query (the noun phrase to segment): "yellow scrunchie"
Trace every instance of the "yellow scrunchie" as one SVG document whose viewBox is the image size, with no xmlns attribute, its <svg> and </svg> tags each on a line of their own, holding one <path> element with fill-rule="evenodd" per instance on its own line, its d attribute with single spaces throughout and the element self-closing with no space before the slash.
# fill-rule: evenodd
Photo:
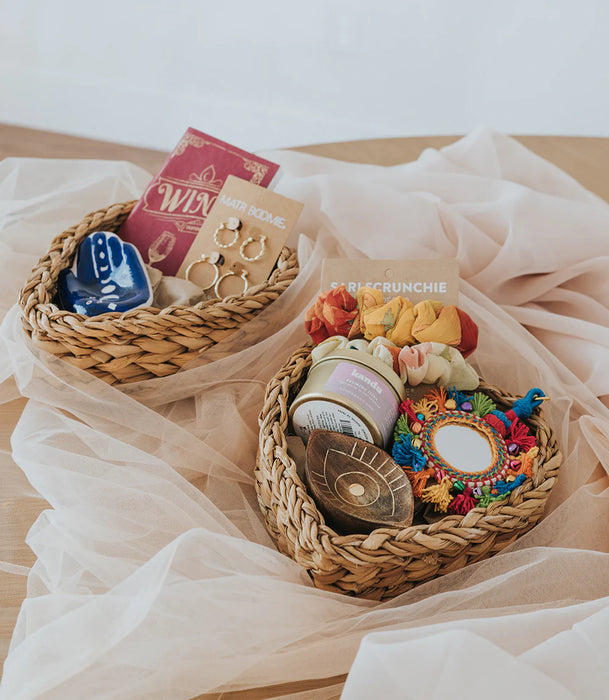
<svg viewBox="0 0 609 700">
<path fill-rule="evenodd" d="M 349 333 L 349 338 L 352 339 L 360 335 L 364 335 L 364 329 L 362 319 L 363 313 L 369 309 L 383 304 L 383 296 L 381 291 L 371 287 L 363 286 L 358 289 L 356 297 L 357 302 L 358 314 L 354 320 Z"/>
<path fill-rule="evenodd" d="M 425 342 L 436 342 L 454 346 L 459 345 L 461 338 L 461 322 L 455 306 L 444 307 L 442 303 L 434 300 L 426 300 L 414 305 L 407 299 L 398 296 L 385 303 L 380 303 L 360 310 L 360 320 L 361 332 L 368 341 L 380 336 L 385 337 L 400 347 Z M 363 287 L 358 291 L 358 303 L 360 294 L 378 291 Z"/>
</svg>

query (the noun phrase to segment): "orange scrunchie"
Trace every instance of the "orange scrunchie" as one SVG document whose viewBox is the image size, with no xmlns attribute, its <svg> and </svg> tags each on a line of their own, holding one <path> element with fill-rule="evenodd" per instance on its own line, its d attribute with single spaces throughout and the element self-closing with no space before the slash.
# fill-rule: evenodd
<svg viewBox="0 0 609 700">
<path fill-rule="evenodd" d="M 347 336 L 358 313 L 356 299 L 348 293 L 343 284 L 333 289 L 321 294 L 313 306 L 308 309 L 305 314 L 305 330 L 317 345 L 329 337 L 337 335 Z"/>
</svg>

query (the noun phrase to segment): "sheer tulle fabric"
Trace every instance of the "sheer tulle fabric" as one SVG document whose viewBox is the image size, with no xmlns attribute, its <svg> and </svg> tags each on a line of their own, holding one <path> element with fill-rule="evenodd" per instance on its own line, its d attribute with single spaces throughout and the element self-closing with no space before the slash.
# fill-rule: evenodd
<svg viewBox="0 0 609 700">
<path fill-rule="evenodd" d="M 608 206 L 560 171 L 505 137 L 481 130 L 443 151 L 426 151 L 416 163 L 390 168 L 341 163 L 288 152 L 271 154 L 283 167 L 277 191 L 306 203 L 297 238 L 301 275 L 280 299 L 233 336 L 204 354 L 199 365 L 168 378 L 114 388 L 32 347 L 25 341 L 14 300 L 26 275 L 54 235 L 89 211 L 139 195 L 150 176 L 127 163 L 7 160 L 0 164 L 1 302 L 2 401 L 9 401 L 20 393 L 30 399 L 12 438 L 13 453 L 0 460 L 3 500 L 6 504 L 49 502 L 26 536 L 37 559 L 30 570 L 13 556 L 25 536 L 14 510 L 3 515 L 2 577 L 28 576 L 28 592 L 14 633 L 0 691 L 1 698 L 188 698 L 201 693 L 336 676 L 350 671 L 344 698 L 441 696 L 512 697 L 517 686 L 539 697 L 601 697 L 606 690 L 609 601 L 609 498 L 607 494 L 609 362 Z M 553 398 L 545 412 L 559 436 L 565 460 L 544 521 L 499 556 L 423 585 L 384 605 L 317 591 L 299 566 L 276 552 L 262 525 L 253 487 L 258 415 L 266 382 L 304 338 L 303 315 L 318 293 L 321 259 L 332 256 L 395 258 L 457 256 L 463 281 L 460 306 L 479 323 L 481 341 L 470 361 L 487 380 L 519 393 L 539 385 Z M 340 685 L 305 697 L 336 697 Z M 5 600 L 4 616 L 18 603 Z M 510 677 L 509 689 L 496 679 Z"/>
</svg>

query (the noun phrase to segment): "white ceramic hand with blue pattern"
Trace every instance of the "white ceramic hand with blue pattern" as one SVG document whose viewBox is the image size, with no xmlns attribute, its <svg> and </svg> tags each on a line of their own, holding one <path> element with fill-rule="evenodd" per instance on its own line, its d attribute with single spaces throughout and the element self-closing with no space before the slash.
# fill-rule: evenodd
<svg viewBox="0 0 609 700">
<path fill-rule="evenodd" d="M 91 316 L 111 311 L 123 312 L 134 308 L 151 305 L 153 296 L 152 287 L 144 264 L 138 250 L 132 244 L 124 242 L 113 232 L 98 231 L 89 235 L 80 245 L 72 268 L 61 272 L 58 281 L 58 300 L 61 307 L 66 310 Z"/>
</svg>

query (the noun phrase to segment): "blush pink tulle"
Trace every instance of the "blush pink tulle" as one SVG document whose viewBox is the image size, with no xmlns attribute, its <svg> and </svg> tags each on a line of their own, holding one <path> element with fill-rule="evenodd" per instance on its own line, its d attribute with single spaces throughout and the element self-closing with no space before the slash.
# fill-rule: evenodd
<svg viewBox="0 0 609 700">
<path fill-rule="evenodd" d="M 505 136 L 479 131 L 441 151 L 426 150 L 417 162 L 389 168 L 330 161 L 292 152 L 274 152 L 271 159 L 282 164 L 276 191 L 306 203 L 298 232 L 288 243 L 299 251 L 301 273 L 279 300 L 203 356 L 199 365 L 167 378 L 114 388 L 28 344 L 14 302 L 22 283 L 54 235 L 100 207 L 139 196 L 150 176 L 125 163 L 8 159 L 0 163 L 1 296 L 2 402 L 21 394 L 30 399 L 13 436 L 13 455 L 4 452 L 0 462 L 2 546 L 0 569 L 2 591 L 28 589 L 4 668 L 0 698 L 179 698 L 350 673 L 342 697 L 456 697 L 454 688 L 468 688 L 471 698 L 500 692 L 505 678 L 510 697 L 605 697 L 609 652 L 609 478 L 609 371 L 609 277 L 607 273 L 609 207 L 554 167 Z M 458 256 L 462 280 L 459 304 L 480 328 L 478 349 L 468 359 L 487 380 L 518 394 L 538 385 L 553 399 L 543 407 L 566 456 L 543 522 L 499 555 L 424 584 L 383 605 L 316 590 L 300 566 L 277 552 L 263 526 L 252 481 L 265 383 L 304 340 L 303 313 L 317 299 L 322 259 L 348 256 L 400 259 Z M 20 596 L 4 595 L 0 601 L 3 620 L 13 620 Z M 337 682 L 309 697 L 337 697 L 342 688 Z"/>
</svg>

